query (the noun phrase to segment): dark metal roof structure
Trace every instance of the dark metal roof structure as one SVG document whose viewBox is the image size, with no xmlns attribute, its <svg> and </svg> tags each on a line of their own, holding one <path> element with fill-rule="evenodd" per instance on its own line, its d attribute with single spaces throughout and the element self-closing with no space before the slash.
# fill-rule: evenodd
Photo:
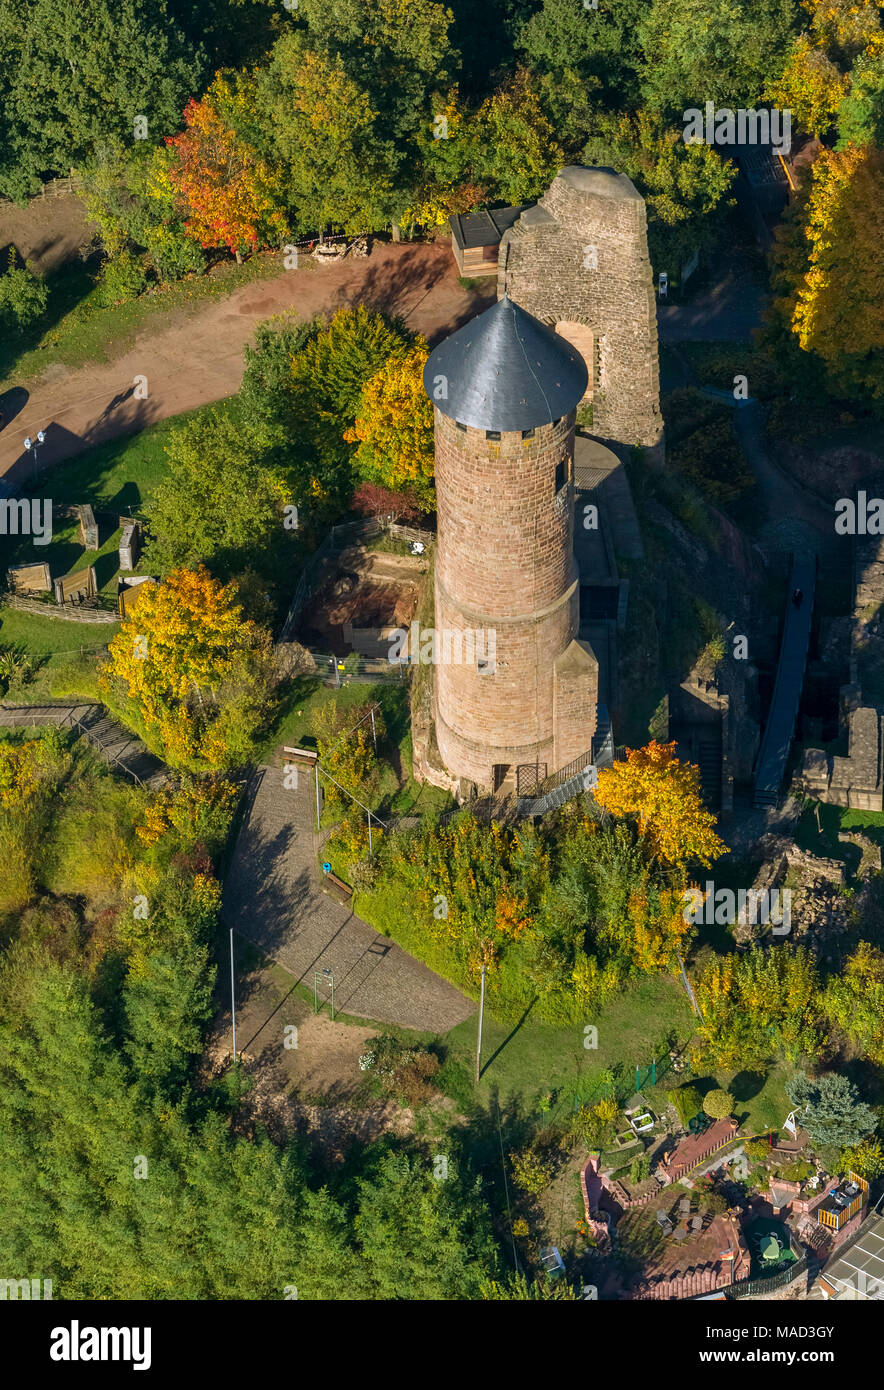
<svg viewBox="0 0 884 1390">
<path fill-rule="evenodd" d="M 579 350 L 506 296 L 437 346 L 429 356 L 422 379 L 428 396 L 444 415 L 470 427 L 495 431 L 519 431 L 549 424 L 571 411 L 586 394 L 588 371 Z"/>
<path fill-rule="evenodd" d="M 455 242 L 463 249 L 471 249 L 498 244 L 504 232 L 514 224 L 528 204 L 524 204 L 462 215 L 456 214 L 449 217 L 449 222 Z"/>
</svg>

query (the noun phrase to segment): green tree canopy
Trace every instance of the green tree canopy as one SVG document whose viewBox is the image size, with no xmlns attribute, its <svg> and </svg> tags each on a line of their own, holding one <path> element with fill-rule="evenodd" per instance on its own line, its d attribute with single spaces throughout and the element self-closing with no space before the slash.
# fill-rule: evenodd
<svg viewBox="0 0 884 1390">
<path fill-rule="evenodd" d="M 581 0 L 543 0 L 542 6 L 527 21 L 517 36 L 517 48 L 541 86 L 543 104 L 554 120 L 558 136 L 566 141 L 580 142 L 589 132 L 593 112 L 600 105 L 635 105 L 638 100 L 638 21 L 645 7 L 645 0 L 606 0 L 595 8 L 585 8 Z"/>
<path fill-rule="evenodd" d="M 610 115 L 600 118 L 583 152 L 583 163 L 608 165 L 629 176 L 647 201 L 649 251 L 654 269 L 677 277 L 692 253 L 707 248 L 720 232 L 722 214 L 734 201 L 728 196 L 737 176 L 736 166 L 706 144 L 685 145 L 680 128 L 666 124 L 653 113 L 639 112 L 635 117 Z"/>
<path fill-rule="evenodd" d="M 850 73 L 850 86 L 841 103 L 838 114 L 839 147 L 871 143 L 884 147 L 884 57 L 860 55 Z"/>
<path fill-rule="evenodd" d="M 431 1163 L 420 1163 L 403 1155 L 390 1156 L 381 1163 L 377 1176 L 361 1185 L 358 1211 L 355 1222 L 361 1254 L 369 1272 L 371 1298 L 380 1299 L 410 1298 L 439 1300 L 477 1298 L 482 1279 L 495 1264 L 495 1248 L 485 1203 L 477 1185 L 471 1187 L 459 1180 L 453 1163 L 445 1180 L 436 1179 Z"/>
<path fill-rule="evenodd" d="M 436 0 L 300 0 L 299 13 L 306 25 L 309 47 L 340 59 L 347 74 L 361 91 L 368 94 L 378 113 L 377 133 L 380 140 L 395 145 L 396 160 L 390 171 L 403 203 L 407 200 L 406 191 L 416 176 L 416 143 L 420 130 L 431 124 L 437 103 L 435 94 L 447 91 L 460 63 L 449 34 L 454 19 L 451 10 Z"/>
<path fill-rule="evenodd" d="M 799 1110 L 798 1121 L 815 1144 L 840 1148 L 854 1146 L 874 1132 L 877 1126 L 877 1119 L 872 1109 L 859 1098 L 856 1088 L 845 1075 L 829 1072 L 813 1080 L 803 1073 L 798 1073 L 785 1085 L 786 1093 L 793 1105 Z"/>
<path fill-rule="evenodd" d="M 640 67 L 641 90 L 645 105 L 669 118 L 679 120 L 685 110 L 713 101 L 717 107 L 751 108 L 758 102 L 764 89 L 781 75 L 800 13 L 799 0 L 749 0 L 737 6 L 729 0 L 653 0 L 644 8 L 638 31 L 642 55 Z"/>
<path fill-rule="evenodd" d="M 274 48 L 269 65 L 257 77 L 257 99 L 267 125 L 267 137 L 275 157 L 283 162 L 288 197 L 298 227 L 303 231 L 324 231 L 329 225 L 340 226 L 349 234 L 370 231 L 390 220 L 392 213 L 392 170 L 395 166 L 394 145 L 380 133 L 376 94 L 369 95 L 348 72 L 340 55 L 309 50 L 301 30 L 283 36 Z"/>
<path fill-rule="evenodd" d="M 205 562 L 216 576 L 226 580 L 250 567 L 272 576 L 275 566 L 285 566 L 285 552 L 290 550 L 297 528 L 285 526 L 285 506 L 296 505 L 290 481 L 280 467 L 268 466 L 264 459 L 265 436 L 249 428 L 236 411 L 223 406 L 196 415 L 172 431 L 167 446 L 168 470 L 149 508 L 150 535 L 146 547 L 147 564 L 163 575 L 178 567 Z M 293 523 L 296 514 L 287 513 Z"/>
<path fill-rule="evenodd" d="M 169 14 L 166 0 L 154 0 L 149 10 L 138 0 L 80 0 L 76 7 L 59 0 L 0 0 L 0 194 L 21 199 L 47 176 L 68 173 L 70 166 L 80 164 L 107 138 L 134 141 L 136 116 L 146 117 L 148 140 L 155 141 L 178 128 L 185 100 L 200 89 L 207 69 L 202 48 L 189 42 Z"/>
</svg>

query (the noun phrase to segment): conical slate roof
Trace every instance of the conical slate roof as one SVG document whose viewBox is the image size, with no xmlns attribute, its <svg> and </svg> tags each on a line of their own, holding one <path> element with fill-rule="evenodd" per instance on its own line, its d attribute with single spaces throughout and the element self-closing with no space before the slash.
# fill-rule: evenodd
<svg viewBox="0 0 884 1390">
<path fill-rule="evenodd" d="M 443 414 L 470 427 L 496 431 L 519 431 L 548 424 L 570 412 L 584 396 L 588 382 L 587 368 L 577 349 L 506 296 L 441 343 L 429 356 L 423 375 L 424 389 Z"/>
</svg>

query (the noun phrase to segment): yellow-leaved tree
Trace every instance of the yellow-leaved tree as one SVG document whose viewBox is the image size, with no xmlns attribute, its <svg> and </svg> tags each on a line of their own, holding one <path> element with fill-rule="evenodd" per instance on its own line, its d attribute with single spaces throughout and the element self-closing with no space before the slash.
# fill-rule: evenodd
<svg viewBox="0 0 884 1390">
<path fill-rule="evenodd" d="M 812 182 L 805 214 L 805 235 L 810 244 L 809 266 L 798 289 L 791 325 L 803 349 L 816 353 L 825 362 L 835 388 L 850 394 L 858 389 L 880 398 L 884 392 L 884 152 L 869 145 L 838 150 L 823 150 L 813 165 Z"/>
<path fill-rule="evenodd" d="M 673 967 L 679 953 L 685 950 L 693 931 L 692 925 L 686 918 L 683 894 L 678 890 L 669 889 L 650 896 L 646 893 L 632 893 L 628 901 L 629 942 L 635 963 L 639 970 L 651 973 Z"/>
<path fill-rule="evenodd" d="M 362 478 L 412 498 L 428 510 L 435 506 L 434 468 L 433 407 L 423 388 L 423 370 L 427 360 L 427 343 L 420 338 L 407 353 L 392 355 L 378 372 L 370 378 L 363 388 L 354 426 L 345 432 L 345 441 L 359 444 L 355 456 L 355 468 Z"/>
<path fill-rule="evenodd" d="M 802 130 L 822 137 L 831 127 L 848 86 L 848 79 L 821 49 L 814 47 L 808 35 L 803 34 L 794 40 L 787 64 L 781 76 L 765 92 L 765 99 L 777 108 L 791 111 L 793 124 Z"/>
<path fill-rule="evenodd" d="M 727 849 L 716 833 L 716 818 L 702 804 L 699 771 L 694 765 L 680 762 L 675 755 L 676 743 L 661 744 L 653 740 L 644 749 L 627 749 L 626 759 L 599 771 L 595 801 L 613 816 L 634 818 L 653 855 L 669 865 L 681 867 L 692 860 L 707 866 Z"/>
<path fill-rule="evenodd" d="M 109 646 L 109 658 L 99 682 L 110 707 L 144 737 L 146 742 L 172 766 L 199 770 L 237 766 L 247 761 L 269 712 L 273 680 L 271 635 L 252 621 L 245 620 L 235 584 L 222 585 L 200 565 L 195 571 L 183 568 L 172 571 L 162 583 L 145 585 L 136 609 Z"/>
<path fill-rule="evenodd" d="M 811 14 L 811 28 L 819 43 L 838 50 L 848 63 L 859 53 L 880 54 L 884 48 L 884 27 L 882 23 L 882 6 L 880 0 L 803 0 L 804 8 Z"/>
</svg>

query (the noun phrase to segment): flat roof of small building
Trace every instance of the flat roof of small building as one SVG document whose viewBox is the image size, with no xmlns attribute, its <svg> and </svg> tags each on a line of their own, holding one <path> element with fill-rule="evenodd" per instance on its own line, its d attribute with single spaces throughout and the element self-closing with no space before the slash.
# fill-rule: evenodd
<svg viewBox="0 0 884 1390">
<path fill-rule="evenodd" d="M 523 204 L 462 215 L 454 214 L 449 219 L 453 237 L 460 249 L 474 249 L 499 243 L 505 231 L 509 229 L 530 204 Z"/>
</svg>

